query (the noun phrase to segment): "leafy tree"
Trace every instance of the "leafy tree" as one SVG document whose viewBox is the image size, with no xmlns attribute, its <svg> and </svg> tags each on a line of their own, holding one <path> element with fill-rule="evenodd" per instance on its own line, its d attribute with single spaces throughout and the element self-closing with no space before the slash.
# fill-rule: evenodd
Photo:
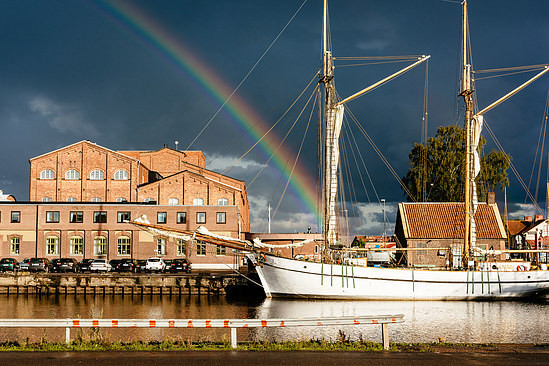
<svg viewBox="0 0 549 366">
<path fill-rule="evenodd" d="M 417 201 L 448 202 L 460 202 L 464 200 L 465 146 L 465 131 L 462 127 L 450 125 L 452 126 L 439 127 L 435 136 L 428 139 L 427 145 L 415 143 L 409 155 L 410 168 L 403 181 L 409 191 Z M 509 185 L 507 170 L 510 164 L 510 155 L 494 150 L 487 155 L 481 157 L 481 172 L 476 179 L 478 200 L 485 200 L 487 192 Z M 479 145 L 479 151 L 483 150 L 486 141 L 482 136 Z M 413 201 L 412 197 L 407 194 L 407 201 Z"/>
</svg>

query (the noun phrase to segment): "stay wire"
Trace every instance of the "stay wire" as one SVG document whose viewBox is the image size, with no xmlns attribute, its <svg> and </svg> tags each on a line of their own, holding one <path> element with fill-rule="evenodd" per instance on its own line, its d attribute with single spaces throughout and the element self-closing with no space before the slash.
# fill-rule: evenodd
<svg viewBox="0 0 549 366">
<path fill-rule="evenodd" d="M 278 34 L 244 77 L 243 78 L 236 87 L 217 110 L 214 114 L 197 135 L 191 142 L 185 150 L 189 150 L 194 143 L 208 127 L 222 110 L 251 74 L 277 41 L 300 11 L 308 0 L 304 0 L 302 3 L 290 19 Z"/>
</svg>

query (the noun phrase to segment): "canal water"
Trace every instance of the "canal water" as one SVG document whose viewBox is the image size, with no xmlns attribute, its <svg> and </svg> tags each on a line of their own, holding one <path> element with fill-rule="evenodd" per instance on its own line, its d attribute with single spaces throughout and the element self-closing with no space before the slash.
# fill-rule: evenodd
<svg viewBox="0 0 549 366">
<path fill-rule="evenodd" d="M 23 296 L 0 296 L 0 318 L 139 318 L 152 319 L 169 318 L 174 319 L 279 318 L 397 314 L 404 314 L 405 323 L 399 324 L 389 324 L 390 341 L 405 342 L 434 342 L 442 338 L 447 342 L 498 343 L 549 343 L 549 337 L 549 302 L 466 302 L 342 301 L 322 301 L 259 299 L 228 299 L 223 296 L 171 296 L 89 296 L 77 295 Z M 361 326 L 246 329 L 238 329 L 238 340 L 278 341 L 289 340 L 295 341 L 315 339 L 336 340 L 343 336 L 352 340 L 381 341 L 380 325 Z M 179 340 L 229 341 L 230 335 L 228 329 L 72 329 L 71 338 L 130 341 L 139 340 L 147 341 L 168 339 Z M 64 329 L 4 329 L 0 331 L 0 341 L 63 341 Z"/>
</svg>

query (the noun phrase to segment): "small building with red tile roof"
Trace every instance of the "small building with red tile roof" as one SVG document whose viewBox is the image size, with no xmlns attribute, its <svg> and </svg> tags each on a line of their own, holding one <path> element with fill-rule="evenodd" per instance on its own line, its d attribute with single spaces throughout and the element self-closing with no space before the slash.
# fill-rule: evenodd
<svg viewBox="0 0 549 366">
<path fill-rule="evenodd" d="M 547 249 L 549 246 L 549 222 L 541 215 L 534 216 L 525 216 L 523 220 L 507 220 L 507 226 L 509 235 L 510 247 L 512 249 Z"/>
<path fill-rule="evenodd" d="M 464 234 L 464 219 L 465 215 L 463 203 L 399 203 L 395 231 L 395 235 L 398 245 L 405 248 L 427 248 L 423 250 L 412 250 L 405 252 L 399 260 L 401 264 L 415 265 L 419 266 L 432 265 L 436 267 L 455 267 L 460 266 Z M 477 246 L 483 249 L 505 250 L 506 232 L 496 203 L 479 203 L 477 211 L 474 216 L 475 221 Z"/>
</svg>

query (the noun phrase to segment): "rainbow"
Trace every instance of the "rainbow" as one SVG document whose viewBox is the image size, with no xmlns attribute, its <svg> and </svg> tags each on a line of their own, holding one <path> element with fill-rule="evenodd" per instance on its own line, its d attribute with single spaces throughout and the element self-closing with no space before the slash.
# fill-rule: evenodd
<svg viewBox="0 0 549 366">
<path fill-rule="evenodd" d="M 233 91 L 229 85 L 191 51 L 181 40 L 176 38 L 161 25 L 133 4 L 126 1 L 98 0 L 101 7 L 114 16 L 121 23 L 170 60 L 181 71 L 190 77 L 210 96 L 221 106 L 227 100 Z M 318 188 L 316 182 L 302 165 L 296 164 L 292 175 L 291 171 L 295 155 L 281 144 L 281 138 L 271 131 L 259 144 L 262 150 L 269 156 L 273 155 L 272 161 L 286 181 L 291 175 L 290 186 L 293 192 L 299 199 L 304 209 L 313 214 L 316 224 L 321 214 L 317 196 Z M 232 118 L 254 141 L 258 141 L 265 133 L 270 128 L 253 108 L 235 93 L 224 107 Z"/>
</svg>

